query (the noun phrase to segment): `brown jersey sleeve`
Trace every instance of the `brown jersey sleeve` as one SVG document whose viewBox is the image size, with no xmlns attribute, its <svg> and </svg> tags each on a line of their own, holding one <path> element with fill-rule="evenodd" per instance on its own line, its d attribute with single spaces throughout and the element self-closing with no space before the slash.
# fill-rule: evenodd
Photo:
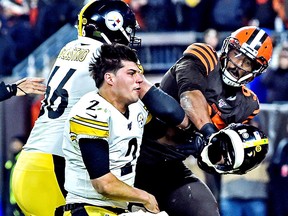
<svg viewBox="0 0 288 216">
<path fill-rule="evenodd" d="M 205 67 L 207 76 L 211 71 L 213 71 L 218 63 L 218 59 L 216 51 L 209 45 L 208 44 L 200 43 L 194 43 L 187 47 L 183 54 L 186 56 L 192 55 L 198 58 Z"/>
<path fill-rule="evenodd" d="M 206 44 L 202 43 L 195 43 L 187 47 L 183 54 L 183 58 L 178 61 L 174 66 L 171 72 L 176 78 L 177 85 L 179 90 L 178 95 L 186 91 L 199 90 L 203 93 L 207 88 L 207 78 L 209 74 L 216 70 L 219 70 L 219 66 L 220 64 L 216 52 L 213 48 Z"/>
</svg>

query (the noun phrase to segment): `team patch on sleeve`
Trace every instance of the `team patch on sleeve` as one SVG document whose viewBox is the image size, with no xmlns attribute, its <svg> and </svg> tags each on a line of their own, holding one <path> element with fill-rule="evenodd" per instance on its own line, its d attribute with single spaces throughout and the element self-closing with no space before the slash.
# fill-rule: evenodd
<svg viewBox="0 0 288 216">
<path fill-rule="evenodd" d="M 78 116 L 74 116 L 74 117 L 70 119 L 70 131 L 71 137 L 77 137 L 78 135 L 82 135 L 92 137 L 105 138 L 109 137 L 109 132 L 108 123 L 89 119 Z"/>
</svg>

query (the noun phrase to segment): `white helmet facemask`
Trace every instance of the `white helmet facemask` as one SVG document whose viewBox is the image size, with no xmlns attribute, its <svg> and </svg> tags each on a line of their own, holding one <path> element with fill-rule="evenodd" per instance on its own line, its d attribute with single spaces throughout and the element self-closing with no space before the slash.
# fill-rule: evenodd
<svg viewBox="0 0 288 216">
<path fill-rule="evenodd" d="M 219 132 L 214 134 L 210 137 L 208 145 L 204 147 L 203 151 L 202 151 L 201 155 L 203 162 L 207 164 L 209 166 L 214 168 L 217 173 L 229 173 L 241 166 L 244 160 L 244 150 L 243 145 L 244 145 L 241 139 L 237 133 L 235 131 L 231 130 L 220 130 Z M 210 148 L 213 144 L 212 139 L 213 141 L 213 137 L 221 135 L 221 134 L 225 135 L 228 139 L 227 143 L 231 144 L 228 151 L 227 146 L 223 149 L 226 154 L 225 157 L 225 161 L 223 165 L 214 164 L 210 161 L 209 154 Z M 225 167 L 230 168 L 227 170 L 223 169 L 223 167 Z"/>
<path fill-rule="evenodd" d="M 234 87 L 240 87 L 244 85 L 245 85 L 251 81 L 252 81 L 256 74 L 251 71 L 247 71 L 240 66 L 241 65 L 238 65 L 234 62 L 228 57 L 226 57 L 224 61 L 224 66 L 222 76 L 223 82 L 228 85 Z M 235 67 L 227 69 L 228 61 Z M 238 74 L 240 70 L 246 72 L 240 77 L 238 77 Z M 240 53 L 237 55 L 245 55 L 241 53 Z"/>
</svg>

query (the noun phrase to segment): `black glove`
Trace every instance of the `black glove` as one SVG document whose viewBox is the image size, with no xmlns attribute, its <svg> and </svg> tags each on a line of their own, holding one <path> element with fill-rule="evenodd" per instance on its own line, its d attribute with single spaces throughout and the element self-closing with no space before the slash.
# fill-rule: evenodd
<svg viewBox="0 0 288 216">
<path fill-rule="evenodd" d="M 180 139 L 177 145 L 160 144 L 164 147 L 161 151 L 162 155 L 166 161 L 173 160 L 183 161 L 184 160 L 191 155 L 195 156 L 193 157 L 198 157 L 200 154 L 204 146 L 205 146 L 203 142 L 205 142 L 203 136 L 203 135 L 198 132 L 194 132 L 192 137 L 191 133 L 188 139 L 187 135 L 183 137 L 183 132 L 182 134 L 181 132 L 182 136 L 181 142 Z"/>
<path fill-rule="evenodd" d="M 189 136 L 187 136 L 185 140 L 186 140 L 185 143 L 181 144 L 180 144 L 175 147 L 176 151 L 184 155 L 188 156 L 192 155 L 196 158 L 199 157 L 199 156 L 203 149 L 206 144 L 206 142 L 203 135 L 200 133 L 195 131 Z"/>
<path fill-rule="evenodd" d="M 212 123 L 207 123 L 199 130 L 201 134 L 203 134 L 205 140 L 208 141 L 211 135 L 214 133 L 218 132 L 218 130 L 214 124 Z"/>
<path fill-rule="evenodd" d="M 178 153 L 183 155 L 187 157 L 191 155 L 193 155 L 197 159 L 200 155 L 205 145 L 207 145 L 210 136 L 214 133 L 218 131 L 216 127 L 211 123 L 206 123 L 201 129 L 199 133 L 193 126 L 192 128 L 192 126 L 187 129 L 183 130 L 182 131 L 181 135 L 183 139 L 183 141 L 181 145 L 173 146 Z"/>
</svg>

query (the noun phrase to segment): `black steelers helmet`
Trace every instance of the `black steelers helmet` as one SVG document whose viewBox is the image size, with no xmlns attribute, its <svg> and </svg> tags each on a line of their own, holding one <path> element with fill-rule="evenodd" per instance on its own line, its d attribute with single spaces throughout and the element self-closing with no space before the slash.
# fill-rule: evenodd
<svg viewBox="0 0 288 216">
<path fill-rule="evenodd" d="M 204 148 L 198 160 L 198 164 L 200 168 L 207 172 L 211 173 L 228 174 L 244 174 L 253 169 L 257 167 L 264 159 L 268 151 L 268 139 L 266 135 L 260 130 L 252 125 L 243 124 L 237 123 L 239 124 L 232 124 L 216 133 L 209 138 L 209 142 Z M 210 160 L 211 155 L 216 152 L 219 153 L 223 156 L 221 163 L 217 164 L 213 164 Z M 217 151 L 214 150 L 217 148 Z"/>
<path fill-rule="evenodd" d="M 135 37 L 135 32 L 139 27 L 139 26 L 136 20 L 135 15 L 128 5 L 124 2 L 120 0 L 94 0 L 89 2 L 83 7 L 78 15 L 78 35 L 81 36 L 88 37 L 105 42 L 109 44 L 114 43 L 118 43 L 126 45 L 137 46 L 141 46 L 141 40 Z"/>
</svg>

